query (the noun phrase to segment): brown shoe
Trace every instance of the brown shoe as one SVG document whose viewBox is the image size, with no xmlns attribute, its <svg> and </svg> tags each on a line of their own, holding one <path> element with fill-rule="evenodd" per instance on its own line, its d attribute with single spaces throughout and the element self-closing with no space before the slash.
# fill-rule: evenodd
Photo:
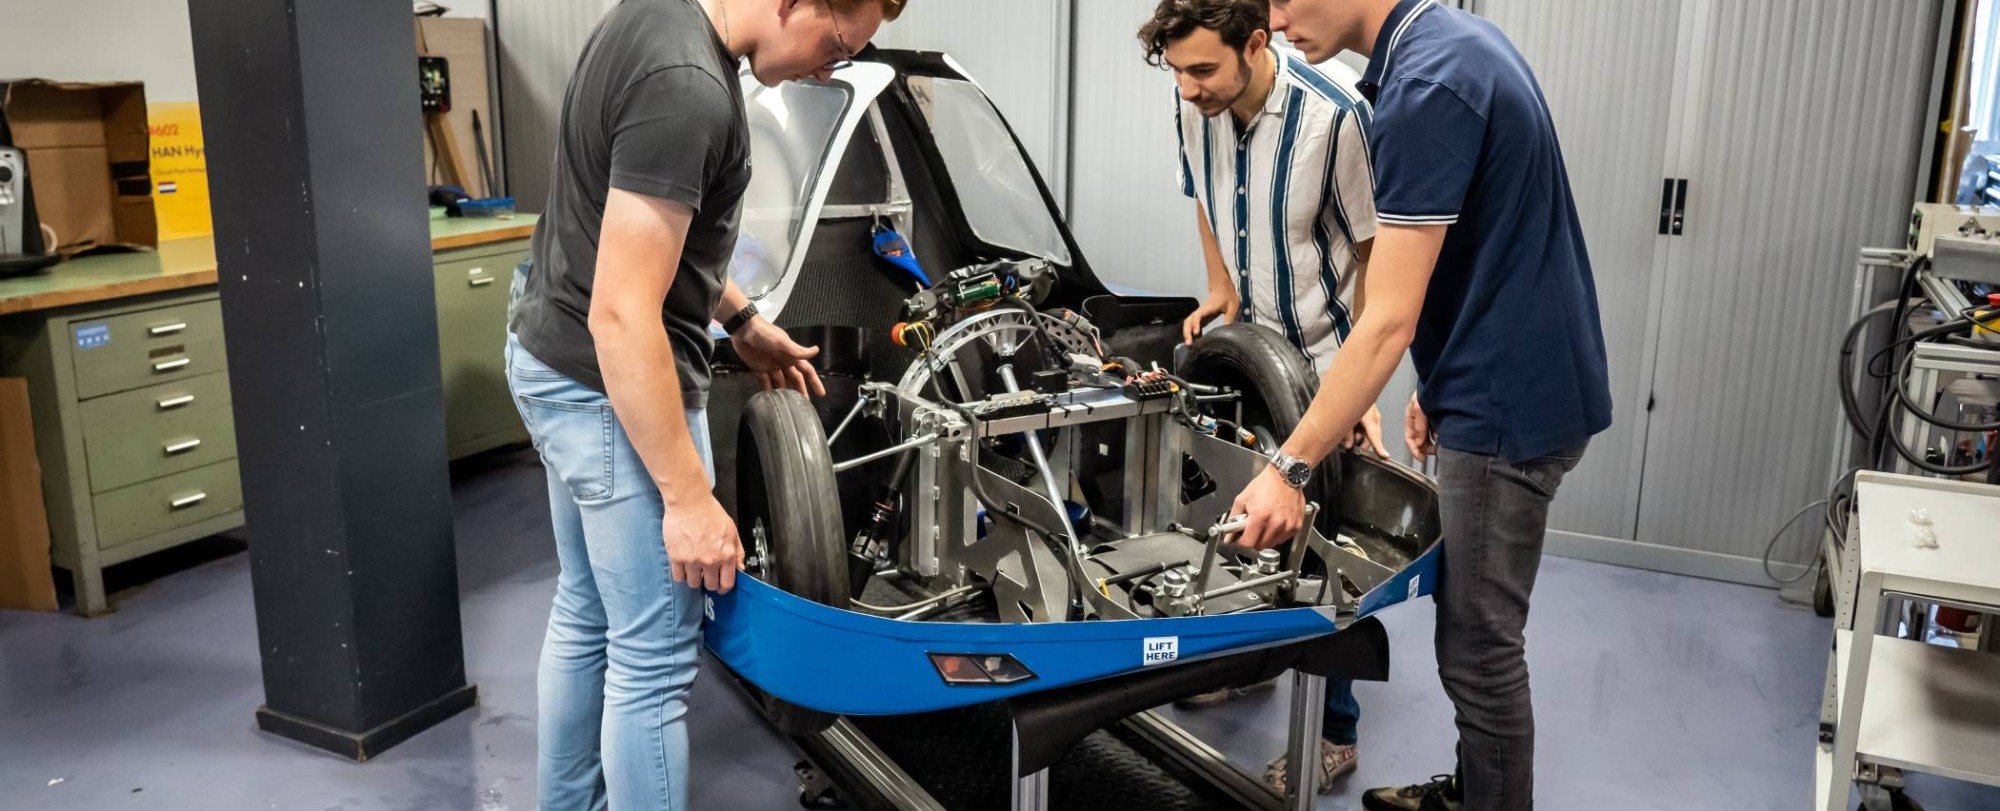
<svg viewBox="0 0 2000 811">
<path fill-rule="evenodd" d="M 1222 688 L 1175 701 L 1174 706 L 1181 709 L 1200 709 L 1214 706 L 1264 690 L 1273 689 L 1277 683 L 1274 679 L 1246 686 Z"/>
<path fill-rule="evenodd" d="M 1454 775 L 1438 775 L 1428 784 L 1373 789 L 1363 795 L 1363 808 L 1367 811 L 1462 811 L 1461 789 Z"/>
<path fill-rule="evenodd" d="M 1335 792 L 1333 782 L 1352 773 L 1358 765 L 1358 749 L 1356 745 L 1337 745 L 1321 739 L 1319 751 L 1320 772 L 1317 786 L 1319 795 L 1329 795 Z M 1264 781 L 1282 796 L 1287 792 L 1286 774 L 1288 766 L 1288 757 L 1281 755 L 1267 765 Z"/>
</svg>

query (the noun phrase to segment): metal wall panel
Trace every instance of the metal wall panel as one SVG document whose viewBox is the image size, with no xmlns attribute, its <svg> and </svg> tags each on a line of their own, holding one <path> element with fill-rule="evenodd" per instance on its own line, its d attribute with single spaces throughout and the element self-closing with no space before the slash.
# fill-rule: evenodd
<svg viewBox="0 0 2000 811">
<path fill-rule="evenodd" d="M 1834 365 L 1857 249 L 1901 243 L 1920 154 L 1940 8 L 1938 0 L 1704 0 L 1694 39 L 1704 44 L 1690 72 L 1684 151 L 1673 160 L 1691 183 L 1686 236 L 1674 241 L 1657 308 L 1656 409 L 1649 425 L 1637 540 L 1674 547 L 1746 557 L 1760 556 L 1770 532 L 1798 507 L 1823 495 L 1830 460 L 1826 429 L 1838 419 Z M 1811 559 L 1810 528 L 1792 534 L 1777 556 L 1793 563 Z"/>
<path fill-rule="evenodd" d="M 1476 9 L 1501 28 L 1527 59 L 1541 82 L 1560 136 L 1597 283 L 1614 396 L 1614 426 L 1595 439 L 1581 467 L 1565 481 L 1549 522 L 1553 529 L 1613 538 L 1632 539 L 1638 512 L 1640 463 L 1645 434 L 1648 382 L 1642 374 L 1656 260 L 1660 195 L 1669 136 L 1668 123 L 1682 14 L 1681 0 L 1606 0 L 1583 4 L 1542 0 L 1485 0 Z"/>
<path fill-rule="evenodd" d="M 1076 4 L 1076 41 L 1073 116 L 1071 223 L 1077 239 L 1100 276 L 1109 284 L 1170 295 L 1203 296 L 1206 282 L 1193 202 L 1181 195 L 1177 182 L 1177 138 L 1174 130 L 1173 81 L 1170 75 L 1146 64 L 1136 34 L 1157 4 L 1155 0 L 1085 0 Z"/>
<path fill-rule="evenodd" d="M 509 188 L 522 211 L 541 212 L 547 198 L 549 177 L 556 150 L 556 136 L 564 90 L 591 30 L 617 0 L 492 0 L 505 130 L 506 168 Z"/>
<path fill-rule="evenodd" d="M 1068 119 L 1069 0 L 1007 0 L 1003 2 L 968 2 L 964 0 L 923 0 L 912 3 L 898 21 L 884 26 L 874 41 L 880 47 L 944 51 L 960 63 L 990 96 L 1008 120 L 1058 200 L 1065 199 Z"/>
</svg>

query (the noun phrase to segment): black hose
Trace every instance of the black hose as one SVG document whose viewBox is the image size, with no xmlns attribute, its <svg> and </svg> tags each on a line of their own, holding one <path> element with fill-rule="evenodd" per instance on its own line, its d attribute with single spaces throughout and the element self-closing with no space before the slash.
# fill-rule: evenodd
<svg viewBox="0 0 2000 811">
<path fill-rule="evenodd" d="M 1858 396 L 1854 390 L 1853 354 L 1860 335 L 1875 316 L 1890 314 L 1899 302 L 1885 302 L 1865 313 L 1849 327 L 1842 341 L 1838 373 L 1843 409 L 1852 429 L 1861 437 L 1864 447 L 1874 444 L 1874 429 L 1866 423 L 1867 416 L 1862 411 Z"/>
<path fill-rule="evenodd" d="M 1980 433 L 2000 431 L 2000 422 L 1990 423 L 1959 423 L 1939 417 L 1914 400 L 1909 394 L 1908 386 L 1898 385 L 1896 387 L 1897 396 L 1906 412 L 1931 425 L 1959 432 Z M 1898 377 L 1905 378 L 1911 373 L 1915 357 L 1913 353 L 1905 357 Z"/>
<path fill-rule="evenodd" d="M 1891 321 L 1891 335 L 1899 335 L 1906 329 L 1910 299 L 1917 295 L 1920 273 L 1932 265 L 1929 257 L 1919 257 L 1906 268 L 1898 292 L 1898 303 Z M 1869 460 L 1880 467 L 1886 460 L 1891 409 L 1886 404 L 1878 417 L 1876 429 L 1869 450 Z M 1891 356 L 1887 371 L 1892 374 L 1900 357 L 1899 353 L 1900 341 L 1893 341 L 1887 348 Z M 1874 358 L 1870 357 L 1868 366 L 1870 373 L 1874 374 Z"/>
<path fill-rule="evenodd" d="M 1954 477 L 1970 475 L 1986 472 L 1997 463 L 1992 459 L 1980 463 L 1957 466 L 1938 465 L 1929 461 L 1907 446 L 1898 432 L 1885 431 L 1890 445 L 1909 463 L 1916 468 L 1939 476 Z M 1900 398 L 1891 399 L 1885 413 L 1891 413 L 1903 404 Z"/>
</svg>

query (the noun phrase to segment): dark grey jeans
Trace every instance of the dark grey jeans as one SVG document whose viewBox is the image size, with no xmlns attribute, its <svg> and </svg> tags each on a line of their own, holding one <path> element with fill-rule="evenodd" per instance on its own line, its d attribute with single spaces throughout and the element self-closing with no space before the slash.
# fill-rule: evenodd
<svg viewBox="0 0 2000 811">
<path fill-rule="evenodd" d="M 1526 811 L 1533 807 L 1534 720 L 1525 650 L 1524 628 L 1542 553 L 1549 507 L 1563 478 L 1581 461 L 1583 446 L 1515 465 L 1501 458 L 1440 448 L 1438 458 L 1443 544 L 1443 574 L 1435 600 L 1437 608 L 1436 646 L 1441 682 L 1455 706 L 1460 739 L 1458 754 L 1466 811 Z"/>
</svg>

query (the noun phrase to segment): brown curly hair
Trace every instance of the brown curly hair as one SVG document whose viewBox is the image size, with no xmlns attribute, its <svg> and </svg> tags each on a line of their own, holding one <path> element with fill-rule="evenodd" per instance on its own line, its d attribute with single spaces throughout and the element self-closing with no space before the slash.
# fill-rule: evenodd
<svg viewBox="0 0 2000 811">
<path fill-rule="evenodd" d="M 1155 67 L 1163 66 L 1165 51 L 1170 44 L 1186 37 L 1198 28 L 1216 31 L 1227 46 L 1240 52 L 1255 32 L 1269 29 L 1269 0 L 1162 0 L 1156 8 L 1151 19 L 1140 29 L 1138 36 L 1146 52 L 1146 62 Z"/>
</svg>

